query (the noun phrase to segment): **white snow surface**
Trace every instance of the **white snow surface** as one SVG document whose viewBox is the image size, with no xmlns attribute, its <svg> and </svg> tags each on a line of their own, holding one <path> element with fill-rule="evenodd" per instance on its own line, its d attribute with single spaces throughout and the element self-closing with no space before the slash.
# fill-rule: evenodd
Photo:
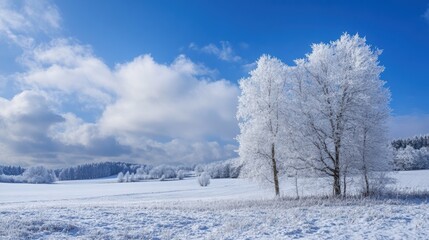
<svg viewBox="0 0 429 240">
<path fill-rule="evenodd" d="M 22 184 L 0 183 L 0 239 L 427 239 L 427 231 L 429 227 L 429 204 L 426 198 L 420 197 L 380 199 L 342 199 L 305 198 L 300 200 L 274 199 L 273 190 L 243 179 L 212 179 L 210 185 L 203 187 L 199 186 L 195 177 L 179 181 L 158 181 L 123 183 L 117 183 L 115 178 L 93 180 L 73 181 L 61 181 L 54 184 Z M 402 172 L 391 174 L 397 181 L 389 187 L 403 191 L 429 191 L 429 170 Z M 324 179 L 300 179 L 299 193 L 304 196 L 330 194 L 330 187 Z M 287 197 L 295 197 L 295 189 L 292 179 L 283 179 L 282 192 Z"/>
</svg>

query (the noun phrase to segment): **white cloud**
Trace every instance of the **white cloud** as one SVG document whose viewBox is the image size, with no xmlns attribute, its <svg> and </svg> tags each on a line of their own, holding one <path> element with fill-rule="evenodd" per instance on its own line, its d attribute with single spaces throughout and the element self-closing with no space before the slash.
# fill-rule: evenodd
<svg viewBox="0 0 429 240">
<path fill-rule="evenodd" d="M 429 24 L 429 7 L 428 7 L 423 15 L 423 17 Z"/>
<path fill-rule="evenodd" d="M 242 60 L 242 58 L 234 53 L 234 51 L 231 44 L 227 41 L 221 41 L 219 46 L 215 44 L 211 43 L 205 46 L 201 47 L 200 47 L 194 43 L 189 44 L 189 48 L 196 51 L 200 51 L 204 53 L 213 55 L 217 56 L 220 60 L 231 62 L 238 62 Z"/>
<path fill-rule="evenodd" d="M 27 69 L 21 73 L 13 74 L 18 92 L 11 100 L 0 98 L 0 163 L 19 164 L 44 164 L 48 166 L 61 166 L 94 161 L 120 160 L 150 163 L 195 163 L 226 159 L 235 156 L 233 140 L 238 131 L 235 115 L 239 87 L 225 80 L 213 80 L 213 71 L 200 64 L 196 64 L 181 54 L 170 64 L 159 64 L 149 55 L 143 55 L 112 68 L 106 65 L 101 59 L 94 55 L 90 46 L 80 44 L 70 39 L 56 38 L 46 43 L 40 43 L 37 38 L 40 34 L 50 37 L 53 32 L 61 30 L 61 17 L 56 6 L 48 1 L 26 0 L 28 1 L 0 1 L 0 37 L 22 48 L 23 53 L 19 62 Z M 226 61 L 240 61 L 240 57 L 234 54 L 232 47 L 228 42 L 221 42 L 219 47 L 211 44 L 198 50 L 215 56 Z M 90 122 L 82 109 L 95 113 Z M 2 85 L 6 80 L 0 79 Z"/>
<path fill-rule="evenodd" d="M 21 83 L 24 87 L 44 89 L 46 91 L 58 91 L 65 94 L 70 94 L 77 93 L 79 98 L 74 100 L 82 101 L 94 107 L 102 108 L 107 104 L 112 101 L 114 92 L 117 87 L 112 72 L 106 64 L 93 55 L 90 47 L 77 44 L 65 39 L 52 40 L 49 44 L 44 44 L 35 48 L 32 52 L 27 53 L 23 61 L 29 68 L 27 72 L 20 74 Z M 65 98 L 60 96 L 60 100 Z"/>
<path fill-rule="evenodd" d="M 60 123 L 53 125 L 50 129 L 49 134 L 52 139 L 62 143 L 66 145 L 76 145 L 89 146 L 93 140 L 100 136 L 97 125 L 93 123 L 87 123 L 83 120 L 72 113 L 67 113 L 62 115 L 64 121 Z"/>
<path fill-rule="evenodd" d="M 67 114 L 61 115 L 55 111 L 54 107 L 56 104 L 47 93 L 40 91 L 29 90 L 31 91 L 23 91 L 15 96 L 10 100 L 0 98 L 0 107 L 2 110 L 0 113 L 0 146 L 4 151 L 0 151 L 0 159 L 4 162 L 19 164 L 44 164 L 50 166 L 72 164 L 81 159 L 89 159 L 93 160 L 103 157 L 107 157 L 114 158 L 118 156 L 131 153 L 129 147 L 119 144 L 114 136 L 106 136 L 99 134 L 97 126 L 73 118 L 72 114 Z"/>
<path fill-rule="evenodd" d="M 37 47 L 32 53 L 26 55 L 25 61 L 28 71 L 19 74 L 19 80 L 23 89 L 30 89 L 17 95 L 14 99 L 35 89 L 48 100 L 43 108 L 50 111 L 37 113 L 42 122 L 47 121 L 44 126 L 34 125 L 40 132 L 32 133 L 26 129 L 27 123 L 14 119 L 16 129 L 21 131 L 19 136 L 27 136 L 36 140 L 26 142 L 25 147 L 34 147 L 34 153 L 30 154 L 33 158 L 28 158 L 29 153 L 20 151 L 24 145 L 20 144 L 18 148 L 12 148 L 16 155 L 16 160 L 34 161 L 48 165 L 63 164 L 75 164 L 83 159 L 88 161 L 115 159 L 119 156 L 128 161 L 143 161 L 156 164 L 165 162 L 184 163 L 206 162 L 224 159 L 235 156 L 234 149 L 230 144 L 238 131 L 235 115 L 239 87 L 225 80 L 210 80 L 210 71 L 203 66 L 194 63 L 183 55 L 178 56 L 171 64 L 159 64 L 149 55 L 144 55 L 110 69 L 103 61 L 93 55 L 90 47 L 77 44 L 67 40 L 55 40 L 48 44 Z M 65 110 L 63 105 L 67 105 L 67 101 L 78 101 L 79 108 L 86 108 L 96 102 L 101 112 L 94 122 L 87 122 L 72 110 Z M 11 133 L 1 139 L 0 145 L 12 146 L 16 142 Z M 56 116 L 58 121 L 48 121 L 50 116 Z M 30 144 L 38 142 L 37 146 Z"/>
<path fill-rule="evenodd" d="M 50 100 L 44 93 L 35 91 L 23 91 L 15 96 L 10 100 L 0 98 L 0 107 L 2 110 L 0 113 L 0 128 L 2 132 L 1 137 L 2 141 L 10 146 L 19 152 L 23 149 L 28 152 L 37 151 L 43 148 L 48 148 L 52 146 L 52 143 L 46 135 L 46 133 L 53 124 L 64 121 L 64 119 L 59 115 L 53 112 Z"/>
<path fill-rule="evenodd" d="M 236 109 L 236 99 L 238 95 L 238 88 L 224 80 L 214 81 L 198 80 L 198 67 L 183 56 L 179 56 L 171 65 L 164 65 L 156 63 L 150 56 L 146 55 L 118 67 L 116 72 L 117 80 L 120 84 L 118 91 L 118 97 L 115 103 L 107 107 L 100 121 L 104 130 L 119 133 L 125 132 L 140 135 L 155 135 L 173 138 L 184 138 L 191 139 L 215 136 L 227 139 L 234 138 L 236 121 L 234 117 Z"/>
<path fill-rule="evenodd" d="M 33 23 L 32 26 L 37 28 L 47 33 L 51 31 L 56 29 L 60 29 L 61 25 L 61 19 L 60 14 L 56 6 L 52 4 L 47 0 L 25 0 L 23 6 L 24 13 L 29 20 Z"/>
<path fill-rule="evenodd" d="M 425 134 L 429 134 L 429 114 L 415 114 L 413 115 L 408 115 L 392 116 L 388 124 L 390 132 L 390 137 L 393 139 L 397 138 L 412 137 L 418 135 Z"/>
<path fill-rule="evenodd" d="M 144 140 L 140 139 L 141 147 L 138 149 L 139 155 L 142 159 L 152 159 L 151 163 L 158 164 L 163 163 L 186 164 L 190 164 L 203 163 L 213 161 L 223 160 L 235 157 L 235 152 L 236 146 L 228 144 L 221 144 L 216 141 L 191 141 L 183 139 L 173 139 L 167 142 L 160 142 L 149 139 Z"/>
<path fill-rule="evenodd" d="M 0 36 L 5 38 L 9 41 L 16 44 L 25 49 L 31 48 L 34 44 L 34 36 L 39 33 L 48 34 L 48 35 L 57 30 L 60 29 L 61 18 L 58 10 L 55 5 L 51 4 L 49 1 L 41 0 L 30 0 L 20 1 L 4 0 L 0 2 Z"/>
</svg>

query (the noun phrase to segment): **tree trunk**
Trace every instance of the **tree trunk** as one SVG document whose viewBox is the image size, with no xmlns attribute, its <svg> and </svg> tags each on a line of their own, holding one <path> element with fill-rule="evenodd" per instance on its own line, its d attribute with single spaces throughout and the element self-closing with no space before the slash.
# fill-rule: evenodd
<svg viewBox="0 0 429 240">
<path fill-rule="evenodd" d="M 334 167 L 333 178 L 334 176 L 333 191 L 335 196 L 340 196 L 341 194 L 341 187 L 340 168 L 340 157 L 339 148 L 339 144 L 336 144 L 335 149 L 335 158 Z"/>
<path fill-rule="evenodd" d="M 346 194 L 347 187 L 346 176 L 346 171 L 344 171 L 343 176 L 343 195 L 345 198 Z"/>
<path fill-rule="evenodd" d="M 364 168 L 364 172 L 365 188 L 365 196 L 369 196 L 370 192 L 369 187 L 369 182 L 368 173 L 365 165 Z"/>
<path fill-rule="evenodd" d="M 297 199 L 299 199 L 299 195 L 298 182 L 298 175 L 296 170 L 295 172 L 295 186 Z"/>
<path fill-rule="evenodd" d="M 363 147 L 362 160 L 363 166 L 363 170 L 365 185 L 365 196 L 369 196 L 370 190 L 369 191 L 369 186 L 368 171 L 366 163 L 365 151 L 366 147 L 366 139 L 367 133 L 368 132 L 364 131 Z"/>
<path fill-rule="evenodd" d="M 271 156 L 273 172 L 274 184 L 275 192 L 276 196 L 279 196 L 280 194 L 279 188 L 278 173 L 276 161 L 275 154 L 275 145 L 273 142 L 271 150 Z"/>
<path fill-rule="evenodd" d="M 335 196 L 340 196 L 341 194 L 341 182 L 339 170 L 337 172 L 336 170 L 334 174 L 334 178 L 333 191 Z"/>
</svg>

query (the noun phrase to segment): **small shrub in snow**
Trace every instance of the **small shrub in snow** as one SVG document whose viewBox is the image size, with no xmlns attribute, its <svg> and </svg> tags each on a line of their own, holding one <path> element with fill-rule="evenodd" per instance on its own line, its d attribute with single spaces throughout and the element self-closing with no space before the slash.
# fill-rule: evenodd
<svg viewBox="0 0 429 240">
<path fill-rule="evenodd" d="M 386 193 L 386 186 L 389 184 L 395 184 L 396 180 L 388 175 L 386 172 L 372 172 L 370 178 L 370 188 L 368 192 L 364 187 L 363 190 L 363 195 L 367 196 L 370 195 L 376 195 L 374 196 L 383 195 L 385 191 Z"/>
<path fill-rule="evenodd" d="M 199 164 L 195 166 L 194 170 L 198 175 L 203 172 L 204 172 L 204 166 L 200 164 Z"/>
<path fill-rule="evenodd" d="M 210 183 L 210 175 L 208 173 L 204 172 L 202 172 L 200 176 L 198 178 L 198 184 L 199 182 L 200 186 L 203 186 L 204 187 L 209 185 Z"/>
<path fill-rule="evenodd" d="M 133 172 L 130 176 L 130 182 L 136 182 L 136 178 L 134 173 Z"/>
<path fill-rule="evenodd" d="M 158 180 L 163 181 L 166 179 L 165 175 L 162 175 L 160 179 Z"/>
<path fill-rule="evenodd" d="M 177 174 L 177 178 L 180 180 L 183 180 L 184 178 L 184 171 L 183 170 L 179 170 Z"/>
<path fill-rule="evenodd" d="M 119 172 L 117 179 L 117 180 L 119 183 L 124 182 L 124 174 L 121 172 Z"/>
</svg>

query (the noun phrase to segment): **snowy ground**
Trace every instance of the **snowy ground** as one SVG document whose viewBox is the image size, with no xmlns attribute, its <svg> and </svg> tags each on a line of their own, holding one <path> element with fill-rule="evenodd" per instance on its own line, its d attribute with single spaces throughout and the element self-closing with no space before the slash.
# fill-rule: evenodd
<svg viewBox="0 0 429 240">
<path fill-rule="evenodd" d="M 273 200 L 273 191 L 265 191 L 256 184 L 240 179 L 223 179 L 213 180 L 207 188 L 200 187 L 194 178 L 178 181 L 127 183 L 116 183 L 114 178 L 83 181 L 66 181 L 48 185 L 20 184 L 10 184 L 0 183 L 0 239 L 197 239 L 333 239 L 426 239 L 429 226 L 429 204 L 426 198 L 370 200 L 366 199 L 333 200 L 329 199 Z M 403 191 L 422 191 L 429 190 L 429 171 L 399 172 L 393 176 L 397 181 L 396 186 Z M 330 188 L 323 187 L 326 183 L 322 179 L 316 184 L 300 180 L 300 195 L 329 194 Z M 295 189 L 291 181 L 285 181 L 283 190 L 286 196 L 294 197 Z"/>
</svg>

